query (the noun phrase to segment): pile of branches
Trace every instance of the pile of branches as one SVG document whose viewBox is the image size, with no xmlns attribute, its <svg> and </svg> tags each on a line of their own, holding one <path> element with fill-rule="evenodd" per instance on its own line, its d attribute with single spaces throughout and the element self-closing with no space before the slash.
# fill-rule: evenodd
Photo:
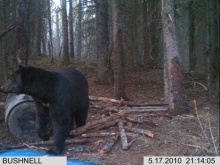
<svg viewBox="0 0 220 165">
<path fill-rule="evenodd" d="M 75 136 L 79 136 L 87 138 L 92 137 L 96 137 L 111 136 L 107 142 L 100 151 L 100 154 L 103 155 L 107 154 L 111 149 L 115 143 L 118 139 L 120 137 L 123 150 L 127 150 L 131 146 L 134 141 L 129 142 L 126 133 L 127 131 L 147 136 L 148 137 L 153 138 L 154 134 L 152 131 L 144 129 L 140 129 L 132 127 L 133 123 L 140 123 L 138 124 L 150 122 L 149 120 L 142 120 L 141 118 L 137 119 L 130 117 L 129 114 L 132 114 L 134 117 L 134 114 L 154 112 L 164 112 L 168 109 L 166 104 L 137 104 L 133 102 L 121 100 L 117 100 L 109 98 L 90 96 L 90 112 L 97 112 L 103 117 L 100 119 L 92 122 L 88 122 L 85 126 L 77 128 L 71 131 L 70 134 Z M 97 128 L 98 130 L 102 130 L 106 129 L 115 126 L 118 128 L 118 132 L 107 132 L 85 133 L 92 129 Z"/>
</svg>

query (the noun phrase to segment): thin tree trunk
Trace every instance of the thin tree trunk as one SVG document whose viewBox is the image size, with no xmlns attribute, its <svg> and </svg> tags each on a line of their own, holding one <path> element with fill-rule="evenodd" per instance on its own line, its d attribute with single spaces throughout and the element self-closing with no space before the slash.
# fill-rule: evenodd
<svg viewBox="0 0 220 165">
<path fill-rule="evenodd" d="M 3 51 L 4 65 L 4 79 L 7 80 L 9 75 L 8 72 L 8 57 L 7 50 L 7 46 L 6 39 L 7 41 L 6 37 L 4 38 L 3 39 Z M 6 0 L 3 0 L 3 17 L 4 29 L 6 29 Z"/>
<path fill-rule="evenodd" d="M 74 40 L 73 25 L 73 1 L 71 0 L 69 0 L 69 40 L 70 40 L 69 44 L 69 48 L 70 52 L 69 54 L 71 58 L 74 58 Z"/>
<path fill-rule="evenodd" d="M 113 57 L 114 76 L 114 97 L 117 99 L 127 99 L 125 92 L 125 72 L 124 55 L 122 41 L 122 31 L 121 12 L 120 14 L 122 2 L 121 1 L 113 0 L 112 1 L 112 11 L 113 17 L 112 15 L 113 23 L 113 53 L 112 51 Z"/>
<path fill-rule="evenodd" d="M 60 41 L 60 34 L 59 19 L 59 14 L 60 10 L 58 7 L 56 10 L 56 56 L 59 57 L 60 55 L 60 48 L 61 50 Z"/>
<path fill-rule="evenodd" d="M 190 108 L 187 102 L 186 102 L 183 85 L 183 80 L 182 69 L 180 65 L 179 58 L 179 54 L 175 33 L 174 12 L 174 0 L 163 0 L 162 3 L 162 22 L 163 26 L 164 44 L 164 52 L 165 56 L 164 56 L 167 67 L 163 68 L 168 70 L 164 72 L 168 74 L 167 75 L 165 82 L 167 81 L 168 82 L 166 87 L 168 88 L 165 93 L 165 97 L 168 98 L 169 109 L 171 113 L 176 114 L 186 113 L 190 112 Z"/>
<path fill-rule="evenodd" d="M 50 0 L 47 0 L 47 5 L 48 15 L 48 19 L 49 33 L 49 41 L 47 42 L 49 42 L 48 46 L 50 51 L 51 63 L 53 63 L 53 47 L 52 36 L 52 32 L 51 17 L 51 13 Z"/>
<path fill-rule="evenodd" d="M 62 20 L 63 32 L 62 30 L 63 36 L 63 48 L 62 61 L 63 65 L 68 65 L 70 61 L 69 58 L 69 53 L 68 38 L 68 26 L 67 15 L 66 4 L 66 0 L 62 0 Z"/>
<path fill-rule="evenodd" d="M 193 1 L 189 1 L 188 3 L 189 7 L 189 63 L 190 61 L 189 66 L 190 71 L 195 71 L 196 69 L 196 57 L 194 49 L 194 44 L 195 40 L 194 42 L 195 28 L 195 17 L 193 3 L 194 5 Z"/>
<path fill-rule="evenodd" d="M 16 19 L 19 23 L 21 20 L 21 22 L 18 27 L 16 31 L 16 42 L 15 40 L 16 48 L 16 56 L 18 59 L 19 57 L 21 61 L 25 63 L 28 63 L 29 45 L 28 26 L 28 14 L 27 5 L 24 0 L 17 0 L 16 5 Z"/>
<path fill-rule="evenodd" d="M 77 31 L 78 30 L 77 34 L 78 34 L 77 39 L 78 43 L 77 41 L 77 58 L 79 59 L 81 58 L 82 46 L 82 2 L 83 1 L 79 0 L 78 7 L 78 27 Z"/>
</svg>

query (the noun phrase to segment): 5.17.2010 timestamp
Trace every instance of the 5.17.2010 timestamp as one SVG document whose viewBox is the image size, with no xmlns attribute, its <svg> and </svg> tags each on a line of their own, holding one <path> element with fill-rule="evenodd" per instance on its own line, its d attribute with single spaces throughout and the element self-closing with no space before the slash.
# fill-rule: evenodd
<svg viewBox="0 0 220 165">
<path fill-rule="evenodd" d="M 155 157 L 150 156 L 146 157 L 148 156 L 144 157 L 144 165 L 215 165 L 220 164 L 220 157 Z"/>
</svg>

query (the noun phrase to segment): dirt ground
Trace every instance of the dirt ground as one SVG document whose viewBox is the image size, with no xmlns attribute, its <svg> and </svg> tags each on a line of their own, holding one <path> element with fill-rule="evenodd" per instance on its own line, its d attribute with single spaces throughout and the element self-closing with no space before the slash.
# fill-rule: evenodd
<svg viewBox="0 0 220 165">
<path fill-rule="evenodd" d="M 194 109 L 193 99 L 197 101 L 199 117 L 209 141 L 209 142 L 205 139 L 199 123 L 197 117 L 193 116 L 179 116 L 163 115 L 167 112 L 155 113 L 137 113 L 129 116 L 134 118 L 147 120 L 150 122 L 139 124 L 132 124 L 132 127 L 144 129 L 152 131 L 154 135 L 153 139 L 143 135 L 132 133 L 128 133 L 128 141 L 136 140 L 128 150 L 122 150 L 120 139 L 119 137 L 109 154 L 102 156 L 99 153 L 100 150 L 109 138 L 110 137 L 104 137 L 88 138 L 90 142 L 84 145 L 67 145 L 64 155 L 65 155 L 71 158 L 95 162 L 99 164 L 108 165 L 143 165 L 143 156 L 191 156 L 214 155 L 212 137 L 211 139 L 210 132 L 209 121 L 211 121 L 211 129 L 212 135 L 219 152 L 219 110 L 218 97 L 213 101 L 209 101 L 206 94 L 205 88 L 197 83 L 205 84 L 205 78 L 198 74 L 187 74 L 185 77 L 185 86 L 187 99 L 192 108 Z M 128 69 L 126 77 L 126 92 L 130 99 L 137 103 L 163 103 L 163 71 L 160 69 L 154 69 L 147 71 L 137 67 L 137 68 Z M 95 72 L 95 65 L 91 63 L 87 65 L 78 65 L 87 77 L 90 85 L 90 95 L 113 98 L 113 85 L 100 85 L 96 83 Z M 0 143 L 11 145 L 16 145 L 20 143 L 25 143 L 28 141 L 17 141 L 11 137 L 5 125 L 4 118 L 4 104 L 3 97 L 1 97 L 0 108 L 1 113 L 0 126 Z M 98 111 L 90 110 L 88 122 L 98 120 L 102 117 Z M 117 126 L 112 127 L 101 131 L 106 132 L 117 132 L 118 130 Z M 42 147 L 35 147 L 34 150 L 42 151 L 45 152 L 50 146 L 44 146 Z M 97 129 L 93 129 L 85 133 L 92 132 L 97 132 Z M 208 112 L 210 112 L 210 118 L 206 117 Z M 47 66 L 52 70 L 55 66 Z M 4 149 L 1 145 L 0 149 Z M 80 138 L 79 136 L 75 138 Z"/>
</svg>

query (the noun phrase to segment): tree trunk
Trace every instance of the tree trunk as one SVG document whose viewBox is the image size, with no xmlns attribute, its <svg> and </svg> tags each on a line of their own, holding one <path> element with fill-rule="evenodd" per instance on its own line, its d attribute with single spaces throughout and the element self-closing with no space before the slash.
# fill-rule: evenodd
<svg viewBox="0 0 220 165">
<path fill-rule="evenodd" d="M 207 1 L 206 3 L 207 9 L 207 13 L 208 33 L 208 37 L 207 42 L 208 42 L 207 59 L 207 77 L 208 91 L 208 95 L 210 99 L 215 99 L 217 95 L 218 97 L 219 95 L 219 59 L 220 61 L 219 56 L 219 1 L 215 0 L 211 0 L 213 1 Z"/>
<path fill-rule="evenodd" d="M 177 114 L 186 113 L 190 112 L 190 108 L 186 101 L 184 93 L 183 82 L 182 68 L 181 68 L 179 60 L 179 55 L 176 38 L 175 34 L 174 13 L 174 6 L 173 1 L 175 0 L 163 0 L 162 3 L 163 3 L 162 8 L 162 22 L 163 26 L 164 44 L 164 52 L 165 64 L 166 62 L 164 69 L 167 70 L 165 73 L 167 73 L 167 77 L 165 77 L 165 84 L 167 84 L 166 88 L 169 88 L 166 90 L 164 90 L 168 93 L 165 93 L 165 97 L 168 101 L 170 113 Z"/>
<path fill-rule="evenodd" d="M 60 33 L 59 18 L 59 14 L 60 10 L 58 7 L 56 10 L 56 56 L 59 57 L 60 55 L 60 48 L 61 50 L 60 41 Z"/>
<path fill-rule="evenodd" d="M 68 28 L 67 15 L 66 4 L 66 0 L 62 0 L 62 25 L 63 29 L 62 34 L 63 32 L 63 47 L 62 62 L 63 65 L 68 65 L 70 63 L 69 58 L 69 53 L 68 38 Z"/>
<path fill-rule="evenodd" d="M 121 13 L 121 1 L 113 0 L 112 1 L 112 11 L 113 17 L 112 15 L 113 25 L 113 53 L 112 51 L 113 56 L 113 60 L 114 76 L 114 97 L 117 99 L 127 99 L 125 92 L 125 72 L 124 55 L 122 41 L 122 30 Z"/>
<path fill-rule="evenodd" d="M 193 1 L 189 1 L 188 3 L 189 7 L 189 63 L 190 61 L 189 66 L 190 71 L 195 71 L 196 69 L 196 55 L 194 49 L 195 46 L 194 45 L 195 40 L 194 42 L 195 28 L 195 18 L 194 9 L 193 5 L 194 5 Z"/>
<path fill-rule="evenodd" d="M 16 47 L 16 56 L 18 59 L 19 57 L 21 61 L 25 63 L 28 63 L 29 45 L 28 27 L 28 14 L 27 5 L 24 0 L 17 0 L 16 5 L 16 19 L 19 23 L 20 20 L 21 22 L 18 26 L 17 30 L 16 31 L 16 39 L 15 43 Z"/>
<path fill-rule="evenodd" d="M 149 1 L 148 0 L 144 0 L 143 3 L 143 21 L 144 27 L 143 25 L 144 41 L 144 65 L 145 69 L 148 69 L 150 65 L 151 61 L 150 54 L 151 50 L 150 52 L 150 41 L 151 43 L 150 36 L 150 28 L 149 23 L 150 25 L 149 20 L 149 12 L 148 7 L 149 9 L 149 3 L 148 5 Z"/>
<path fill-rule="evenodd" d="M 79 0 L 78 7 L 78 23 L 77 32 L 78 30 L 77 35 L 78 33 L 77 40 L 77 58 L 79 59 L 81 58 L 82 44 L 82 4 L 81 0 Z"/>
<path fill-rule="evenodd" d="M 110 59 L 109 46 L 108 27 L 108 1 L 106 0 L 96 0 L 96 33 L 97 49 L 98 67 L 97 71 L 97 75 L 98 81 L 102 84 L 111 84 L 112 77 L 110 69 Z"/>
<path fill-rule="evenodd" d="M 71 0 L 69 0 L 69 41 L 70 39 L 69 46 L 69 50 L 70 50 L 69 54 L 71 58 L 74 58 L 74 40 L 73 25 L 73 1 Z"/>
<path fill-rule="evenodd" d="M 51 17 L 51 13 L 50 0 L 47 0 L 47 4 L 48 16 L 48 21 L 49 35 L 49 41 L 47 42 L 49 42 L 48 46 L 50 51 L 50 54 L 49 54 L 51 58 L 51 63 L 53 63 L 53 55 L 54 57 L 53 53 L 54 55 L 53 51 L 53 47 L 52 36 L 52 32 Z"/>
<path fill-rule="evenodd" d="M 35 7 L 36 5 L 35 13 L 35 17 L 34 15 L 35 21 L 35 33 L 34 40 L 33 55 L 35 56 L 39 56 L 41 53 L 41 38 L 42 34 L 41 36 L 42 29 L 41 26 L 42 28 L 41 13 L 41 2 L 38 0 L 39 1 L 35 1 Z"/>
<path fill-rule="evenodd" d="M 4 63 L 3 61 L 4 67 L 3 65 L 4 69 L 4 80 L 7 80 L 9 75 L 8 72 L 8 61 L 7 46 L 7 41 L 6 37 L 4 37 L 2 43 L 3 41 L 3 49 L 2 47 L 3 51 L 3 53 Z M 3 19 L 4 29 L 6 29 L 6 0 L 3 0 Z"/>
</svg>

